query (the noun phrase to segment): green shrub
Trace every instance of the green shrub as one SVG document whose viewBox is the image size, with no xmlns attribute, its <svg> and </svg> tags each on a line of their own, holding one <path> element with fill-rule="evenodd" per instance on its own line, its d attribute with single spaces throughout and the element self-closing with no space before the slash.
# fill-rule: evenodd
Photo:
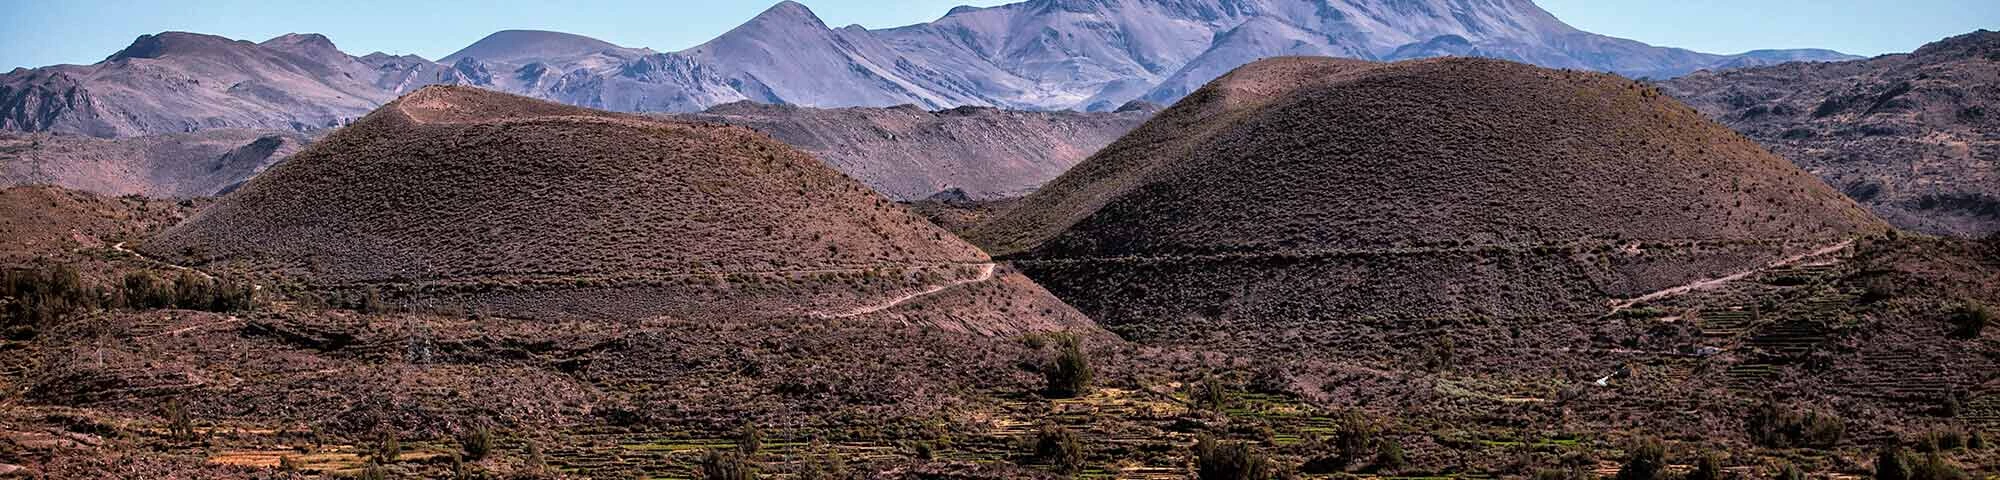
<svg viewBox="0 0 2000 480">
<path fill-rule="evenodd" d="M 1079 338 L 1074 335 L 1064 334 L 1056 339 L 1057 353 L 1053 363 L 1045 372 L 1049 394 L 1054 397 L 1062 398 L 1080 396 L 1089 391 L 1093 378 L 1093 371 Z"/>
<path fill-rule="evenodd" d="M 1965 430 L 1957 428 L 1944 428 L 1926 432 L 1919 436 L 1917 447 L 1918 452 L 1924 453 L 1957 450 L 1965 447 L 1967 442 Z"/>
<path fill-rule="evenodd" d="M 547 464 L 545 455 L 537 440 L 528 439 L 525 446 L 526 452 L 526 457 L 524 461 L 525 467 L 530 471 L 538 474 L 545 471 Z"/>
<path fill-rule="evenodd" d="M 373 452 L 373 456 L 377 462 L 385 464 L 395 463 L 402 452 L 402 447 L 396 435 L 393 431 L 384 431 L 381 435 L 379 440 Z"/>
<path fill-rule="evenodd" d="M 1404 449 L 1399 442 L 1393 439 L 1385 438 L 1378 442 L 1373 467 L 1378 473 L 1394 473 L 1405 469 L 1408 465 Z"/>
<path fill-rule="evenodd" d="M 1271 461 L 1254 450 L 1247 442 L 1222 442 L 1205 435 L 1198 439 L 1195 449 L 1198 480 L 1267 480 L 1276 476 L 1277 470 Z"/>
<path fill-rule="evenodd" d="M 386 313 L 387 307 L 382 300 L 379 291 L 373 287 L 369 287 L 361 293 L 361 297 L 355 309 L 360 312 L 365 314 Z"/>
<path fill-rule="evenodd" d="M 1199 391 L 1195 392 L 1195 401 L 1198 408 L 1216 412 L 1220 412 L 1226 409 L 1227 399 L 1227 388 L 1220 379 L 1215 376 L 1211 375 L 1203 378 L 1199 386 Z"/>
<path fill-rule="evenodd" d="M 1723 457 L 1718 453 L 1710 452 L 1702 455 L 1688 475 L 1683 480 L 1721 480 L 1723 476 Z"/>
<path fill-rule="evenodd" d="M 1774 477 L 1775 480 L 1805 480 L 1805 476 L 1803 472 L 1793 464 L 1789 463 L 1783 463 Z"/>
<path fill-rule="evenodd" d="M 1995 316 L 1992 309 L 1978 302 L 1966 301 L 1954 309 L 1949 319 L 1954 328 L 1952 332 L 1953 337 L 1965 339 L 1972 339 L 1979 338 L 1989 324 L 1994 323 Z"/>
<path fill-rule="evenodd" d="M 128 272 L 124 278 L 123 293 L 126 307 L 136 309 L 150 309 L 173 308 L 219 312 L 228 312 L 250 310 L 255 308 L 254 286 L 246 282 L 213 280 L 191 272 L 183 271 L 171 282 L 161 280 L 149 271 Z"/>
<path fill-rule="evenodd" d="M 1633 445 L 1628 448 L 1628 458 L 1626 462 L 1619 470 L 1615 478 L 1619 480 L 1663 480 L 1667 478 L 1666 471 L 1665 446 L 1658 438 L 1644 438 L 1635 441 Z"/>
<path fill-rule="evenodd" d="M 1971 476 L 1956 465 L 1952 463 L 1937 452 L 1930 452 L 1921 460 L 1916 461 L 1911 471 L 1911 480 L 1971 480 Z"/>
<path fill-rule="evenodd" d="M 460 435 L 459 439 L 465 458 L 472 461 L 476 461 L 486 458 L 492 451 L 494 436 L 492 431 L 489 427 L 480 426 L 472 429 Z"/>
<path fill-rule="evenodd" d="M 126 307 L 136 309 L 159 309 L 172 307 L 174 303 L 174 291 L 172 285 L 163 282 L 150 272 L 145 271 L 129 272 L 125 275 L 123 289 Z"/>
<path fill-rule="evenodd" d="M 701 478 L 705 480 L 752 480 L 759 477 L 757 469 L 746 460 L 735 454 L 718 450 L 710 450 L 699 466 Z"/>
<path fill-rule="evenodd" d="M 1844 437 L 1845 429 L 1844 422 L 1836 416 L 1815 411 L 1809 411 L 1802 413 L 1785 408 L 1773 402 L 1767 402 L 1754 409 L 1746 422 L 1751 439 L 1761 445 L 1773 448 L 1816 448 L 1823 449 L 1835 447 Z"/>
<path fill-rule="evenodd" d="M 1078 436 L 1067 429 L 1056 425 L 1046 425 L 1037 433 L 1034 449 L 1034 456 L 1037 461 L 1048 464 L 1061 473 L 1072 474 L 1080 472 L 1085 465 L 1087 454 Z"/>
<path fill-rule="evenodd" d="M 195 433 L 189 412 L 183 403 L 179 399 L 168 400 L 164 407 L 164 411 L 168 424 L 168 431 L 171 438 L 184 441 L 195 439 Z"/>
<path fill-rule="evenodd" d="M 1890 445 L 1882 448 L 1877 452 L 1873 478 L 1877 480 L 1911 480 L 1914 473 L 1915 462 L 1908 450 L 1898 446 Z"/>
<path fill-rule="evenodd" d="M 69 315 L 97 306 L 99 293 L 85 286 L 78 272 L 70 266 L 58 266 L 48 270 L 7 270 L 0 282 L 0 316 L 0 334 L 15 338 L 26 338 L 43 328 L 55 324 Z"/>
<path fill-rule="evenodd" d="M 764 436 L 761 430 L 752 422 L 745 422 L 738 432 L 736 444 L 740 453 L 747 457 L 752 457 L 759 453 L 763 445 Z"/>
</svg>

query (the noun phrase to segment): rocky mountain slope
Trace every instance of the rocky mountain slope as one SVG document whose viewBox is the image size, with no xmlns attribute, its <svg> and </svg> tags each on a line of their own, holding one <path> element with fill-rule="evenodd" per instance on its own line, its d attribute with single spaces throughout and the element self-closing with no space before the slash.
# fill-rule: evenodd
<svg viewBox="0 0 2000 480">
<path fill-rule="evenodd" d="M 1022 265 L 1031 276 L 1100 322 L 1186 331 L 1185 322 L 1211 320 L 1252 328 L 1368 317 L 1475 316 L 1506 318 L 1602 313 L 1608 299 L 1628 297 L 1749 268 L 1797 252 L 1888 229 L 1880 220 L 1810 175 L 1642 83 L 1610 75 L 1552 70 L 1503 61 L 1458 58 L 1387 63 L 1295 57 L 1255 62 L 1211 83 L 971 233 L 973 241 Z"/>
<path fill-rule="evenodd" d="M 395 92 L 377 87 L 373 68 L 341 52 L 321 35 L 285 35 L 260 44 L 192 33 L 170 32 L 143 36 L 101 62 L 90 65 L 61 65 L 31 70 L 19 69 L 0 77 L 0 130 L 70 133 L 102 137 L 115 137 L 221 128 L 308 130 L 330 127 L 360 115 L 395 97 Z"/>
<path fill-rule="evenodd" d="M 820 109 L 738 102 L 677 118 L 747 126 L 810 154 L 887 196 L 899 200 L 916 200 L 952 188 L 976 200 L 1025 195 L 1145 121 L 1159 108 L 1143 104 L 1108 113 L 1010 111 L 983 107 L 963 107 L 932 112 L 908 105 L 897 107 Z"/>
<path fill-rule="evenodd" d="M 1840 63 L 1800 63 L 1717 72 L 1704 72 L 1660 83 L 1661 89 L 1763 144 L 1854 197 L 1897 226 L 1929 233 L 1977 237 L 2000 231 L 2000 88 L 2000 33 L 1985 30 L 1932 43 L 1911 53 Z"/>
<path fill-rule="evenodd" d="M 41 133 L 0 133 L 0 185 L 49 184 L 111 195 L 139 195 L 161 198 L 213 196 L 228 190 L 301 149 L 311 140 L 304 133 L 276 130 L 211 129 L 188 133 L 157 134 L 113 139 Z"/>
<path fill-rule="evenodd" d="M 122 136 L 212 128 L 317 129 L 351 119 L 396 96 L 430 83 L 470 85 L 599 109 L 633 112 L 691 112 L 741 100 L 820 107 L 917 105 L 926 109 L 977 106 L 1046 110 L 1112 110 L 1136 98 L 1166 104 L 1233 67 L 1267 56 L 1312 54 L 1371 59 L 1464 55 L 1496 57 L 1555 67 L 1609 71 L 1632 76 L 1670 77 L 1699 69 L 1787 60 L 1850 59 L 1834 52 L 1803 50 L 1717 55 L 1660 47 L 1583 32 L 1568 26 L 1527 0 L 1471 1 L 1305 0 L 1034 0 L 997 7 L 955 9 L 934 22 L 879 30 L 828 26 L 805 6 L 787 0 L 705 44 L 666 54 L 565 33 L 518 30 L 501 31 L 435 63 L 411 56 L 347 56 L 319 35 L 287 35 L 258 44 L 179 32 L 145 36 L 101 63 L 16 70 L 0 77 L 0 129 Z"/>
<path fill-rule="evenodd" d="M 335 290 L 384 290 L 395 301 L 450 311 L 475 308 L 501 315 L 540 318 L 766 318 L 886 316 L 987 334 L 1088 325 L 1088 321 L 1025 280 L 993 266 L 984 253 L 802 153 L 743 127 L 668 121 L 591 110 L 469 88 L 434 86 L 406 96 L 325 138 L 142 247 L 152 255 L 218 270 L 250 272 Z M 1005 296 L 1007 308 L 962 296 Z"/>
</svg>

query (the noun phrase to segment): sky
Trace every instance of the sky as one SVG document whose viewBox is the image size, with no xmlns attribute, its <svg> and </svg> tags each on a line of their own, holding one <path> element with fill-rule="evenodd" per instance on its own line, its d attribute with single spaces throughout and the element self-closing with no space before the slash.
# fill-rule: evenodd
<svg viewBox="0 0 2000 480">
<path fill-rule="evenodd" d="M 308 2 L 260 0 L 0 0 L 0 68 L 95 62 L 124 47 L 139 35 L 171 30 L 190 31 L 256 41 L 291 32 L 327 34 L 343 51 L 356 55 L 377 51 L 438 59 L 500 29 L 544 29 L 587 35 L 625 46 L 674 51 L 697 45 L 755 16 L 776 0 L 617 0 L 552 2 L 545 0 L 349 0 Z M 2000 29 L 2000 0 L 1538 0 L 1543 7 L 1579 29 L 1652 43 L 1714 53 L 1732 53 L 1761 48 L 1829 48 L 1860 56 L 1909 51 L 1927 42 L 1981 28 Z M 955 5 L 1000 5 L 1008 0 L 801 0 L 831 26 L 859 24 L 873 29 L 935 20 Z"/>
</svg>

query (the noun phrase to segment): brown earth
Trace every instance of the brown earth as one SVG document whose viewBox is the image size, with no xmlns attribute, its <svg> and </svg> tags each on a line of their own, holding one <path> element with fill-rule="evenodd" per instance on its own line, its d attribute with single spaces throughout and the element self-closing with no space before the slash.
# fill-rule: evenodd
<svg viewBox="0 0 2000 480">
<path fill-rule="evenodd" d="M 1728 452 L 1723 464 L 1740 475 L 1767 476 L 1783 461 L 1820 474 L 1867 475 L 1873 446 L 1951 428 L 1994 434 L 2000 427 L 2000 391 L 1994 391 L 2000 336 L 1954 337 L 1948 318 L 1957 301 L 2000 302 L 1998 245 L 1905 236 L 1879 237 L 1710 288 L 1648 302 L 1618 316 L 1549 320 L 1437 316 L 1419 322 L 1355 321 L 1252 331 L 1216 325 L 1154 345 L 1093 336 L 1086 342 L 1099 387 L 1080 399 L 1049 398 L 1041 390 L 1052 349 L 1034 336 L 1006 338 L 875 318 L 764 320 L 719 314 L 711 319 L 546 320 L 417 311 L 355 312 L 275 288 L 259 308 L 224 312 L 116 307 L 76 312 L 26 338 L 0 338 L 0 461 L 49 478 L 343 478 L 362 473 L 384 434 L 400 438 L 404 453 L 380 464 L 391 477 L 434 478 L 449 475 L 459 436 L 481 425 L 495 431 L 494 453 L 463 468 L 489 478 L 617 478 L 693 476 L 705 451 L 735 448 L 734 432 L 748 422 L 764 429 L 764 448 L 753 457 L 767 475 L 825 478 L 1061 478 L 1031 447 L 1039 424 L 1076 431 L 1085 450 L 1086 475 L 1152 479 L 1188 477 L 1193 437 L 1204 434 L 1248 442 L 1286 470 L 1333 455 L 1337 430 L 1356 421 L 1377 422 L 1379 439 L 1402 446 L 1408 465 L 1385 470 L 1366 459 L 1341 471 L 1359 475 L 1515 477 L 1578 465 L 1610 475 L 1635 437 L 1664 437 L 1670 463 L 1684 466 L 1704 452 Z M 154 231 L 185 207 L 42 188 L 15 188 L 0 197 L 50 227 L 0 231 L 30 267 L 57 262 L 88 272 L 172 272 L 172 268 L 107 246 Z M 1750 413 L 1768 399 L 1789 410 L 1822 412 L 1845 420 L 1845 437 L 1827 448 L 1760 447 L 1746 434 Z M 2000 468 L 2000 450 L 1949 449 L 1944 458 L 1978 474 Z M 993 296 L 922 296 L 921 309 L 955 309 L 949 302 Z M 170 404 L 185 407 L 192 436 L 174 435 Z M 1223 404 L 1203 407 L 1204 378 L 1217 378 Z M 117 275 L 91 275 L 91 283 L 116 285 Z M 1630 371 L 1600 387 L 1591 382 L 1619 370 Z M 84 232 L 63 242 L 57 232 Z"/>
<path fill-rule="evenodd" d="M 963 107 L 932 112 L 915 107 L 821 109 L 739 102 L 676 118 L 747 126 L 806 152 L 895 200 L 916 200 L 950 188 L 959 188 L 974 199 L 1018 196 L 1030 192 L 1146 120 L 1158 107 L 1143 104 L 1105 113 L 1012 111 L 980 107 Z"/>
<path fill-rule="evenodd" d="M 1750 137 L 1865 204 L 1883 218 L 1900 227 L 1935 234 L 1977 237 L 2000 231 L 2000 132 L 2000 92 L 1991 87 L 2000 81 L 2000 33 L 1984 30 L 1931 43 L 1912 53 L 1880 56 L 1872 59 L 1829 63 L 1798 62 L 1773 66 L 1697 73 L 1658 84 L 1662 90 Z"/>
<path fill-rule="evenodd" d="M 1551 70 L 1494 60 L 1444 59 L 1383 64 L 1315 58 L 1284 58 L 1253 63 L 1205 87 L 972 233 L 973 241 L 1007 258 L 1069 302 L 1106 325 L 1171 325 L 1196 320 L 1255 326 L 1281 320 L 1326 323 L 1359 317 L 1494 316 L 1509 318 L 1603 311 L 1605 302 L 1734 272 L 1857 235 L 1883 232 L 1886 225 L 1813 177 L 1650 87 L 1610 75 Z"/>
<path fill-rule="evenodd" d="M 40 133 L 0 133 L 0 185 L 49 184 L 110 195 L 141 195 L 159 198 L 215 197 L 303 148 L 310 140 L 306 134 L 274 130 L 210 129 L 191 133 L 157 134 L 113 139 Z"/>
<path fill-rule="evenodd" d="M 400 99 L 327 137 L 141 248 L 150 255 L 214 271 L 241 271 L 303 284 L 310 289 L 384 292 L 392 301 L 444 311 L 544 318 L 704 318 L 719 314 L 779 317 L 834 315 L 874 305 L 901 306 L 907 294 L 1013 275 L 1005 270 L 994 276 L 985 254 L 798 151 L 745 128 L 661 120 L 603 112 L 463 87 L 430 87 Z M 1027 282 L 990 282 L 1011 300 L 1044 307 L 1021 315 L 1000 315 L 998 310 L 961 312 L 968 318 L 998 321 L 972 330 L 999 332 L 1089 324 Z M 969 294 L 974 288 L 944 288 L 944 295 Z"/>
</svg>

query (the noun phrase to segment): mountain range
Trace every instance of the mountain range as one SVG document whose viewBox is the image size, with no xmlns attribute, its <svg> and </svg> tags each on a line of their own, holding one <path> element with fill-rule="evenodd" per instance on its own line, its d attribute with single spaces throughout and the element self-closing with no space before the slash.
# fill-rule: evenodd
<svg viewBox="0 0 2000 480">
<path fill-rule="evenodd" d="M 600 109 L 630 112 L 690 112 L 740 100 L 819 107 L 916 105 L 931 110 L 971 105 L 1036 110 L 1112 110 L 1136 99 L 1168 104 L 1232 68 L 1267 56 L 1312 55 L 1387 60 L 1453 55 L 1504 58 L 1548 67 L 1607 71 L 1634 77 L 1672 77 L 1701 69 L 1852 57 L 1825 50 L 1765 50 L 1725 56 L 1650 45 L 1576 30 L 1528 0 L 1034 0 L 990 8 L 957 7 L 936 21 L 896 28 L 830 27 L 804 5 L 785 1 L 707 43 L 673 53 L 627 47 L 568 33 L 520 30 L 501 31 L 436 61 L 409 55 L 347 55 L 321 34 L 289 34 L 258 43 L 177 31 L 144 36 L 97 64 L 18 69 L 0 76 L 0 130 L 70 133 L 108 137 L 227 128 L 314 130 L 343 124 L 398 96 L 430 83 L 468 85 Z"/>
</svg>

